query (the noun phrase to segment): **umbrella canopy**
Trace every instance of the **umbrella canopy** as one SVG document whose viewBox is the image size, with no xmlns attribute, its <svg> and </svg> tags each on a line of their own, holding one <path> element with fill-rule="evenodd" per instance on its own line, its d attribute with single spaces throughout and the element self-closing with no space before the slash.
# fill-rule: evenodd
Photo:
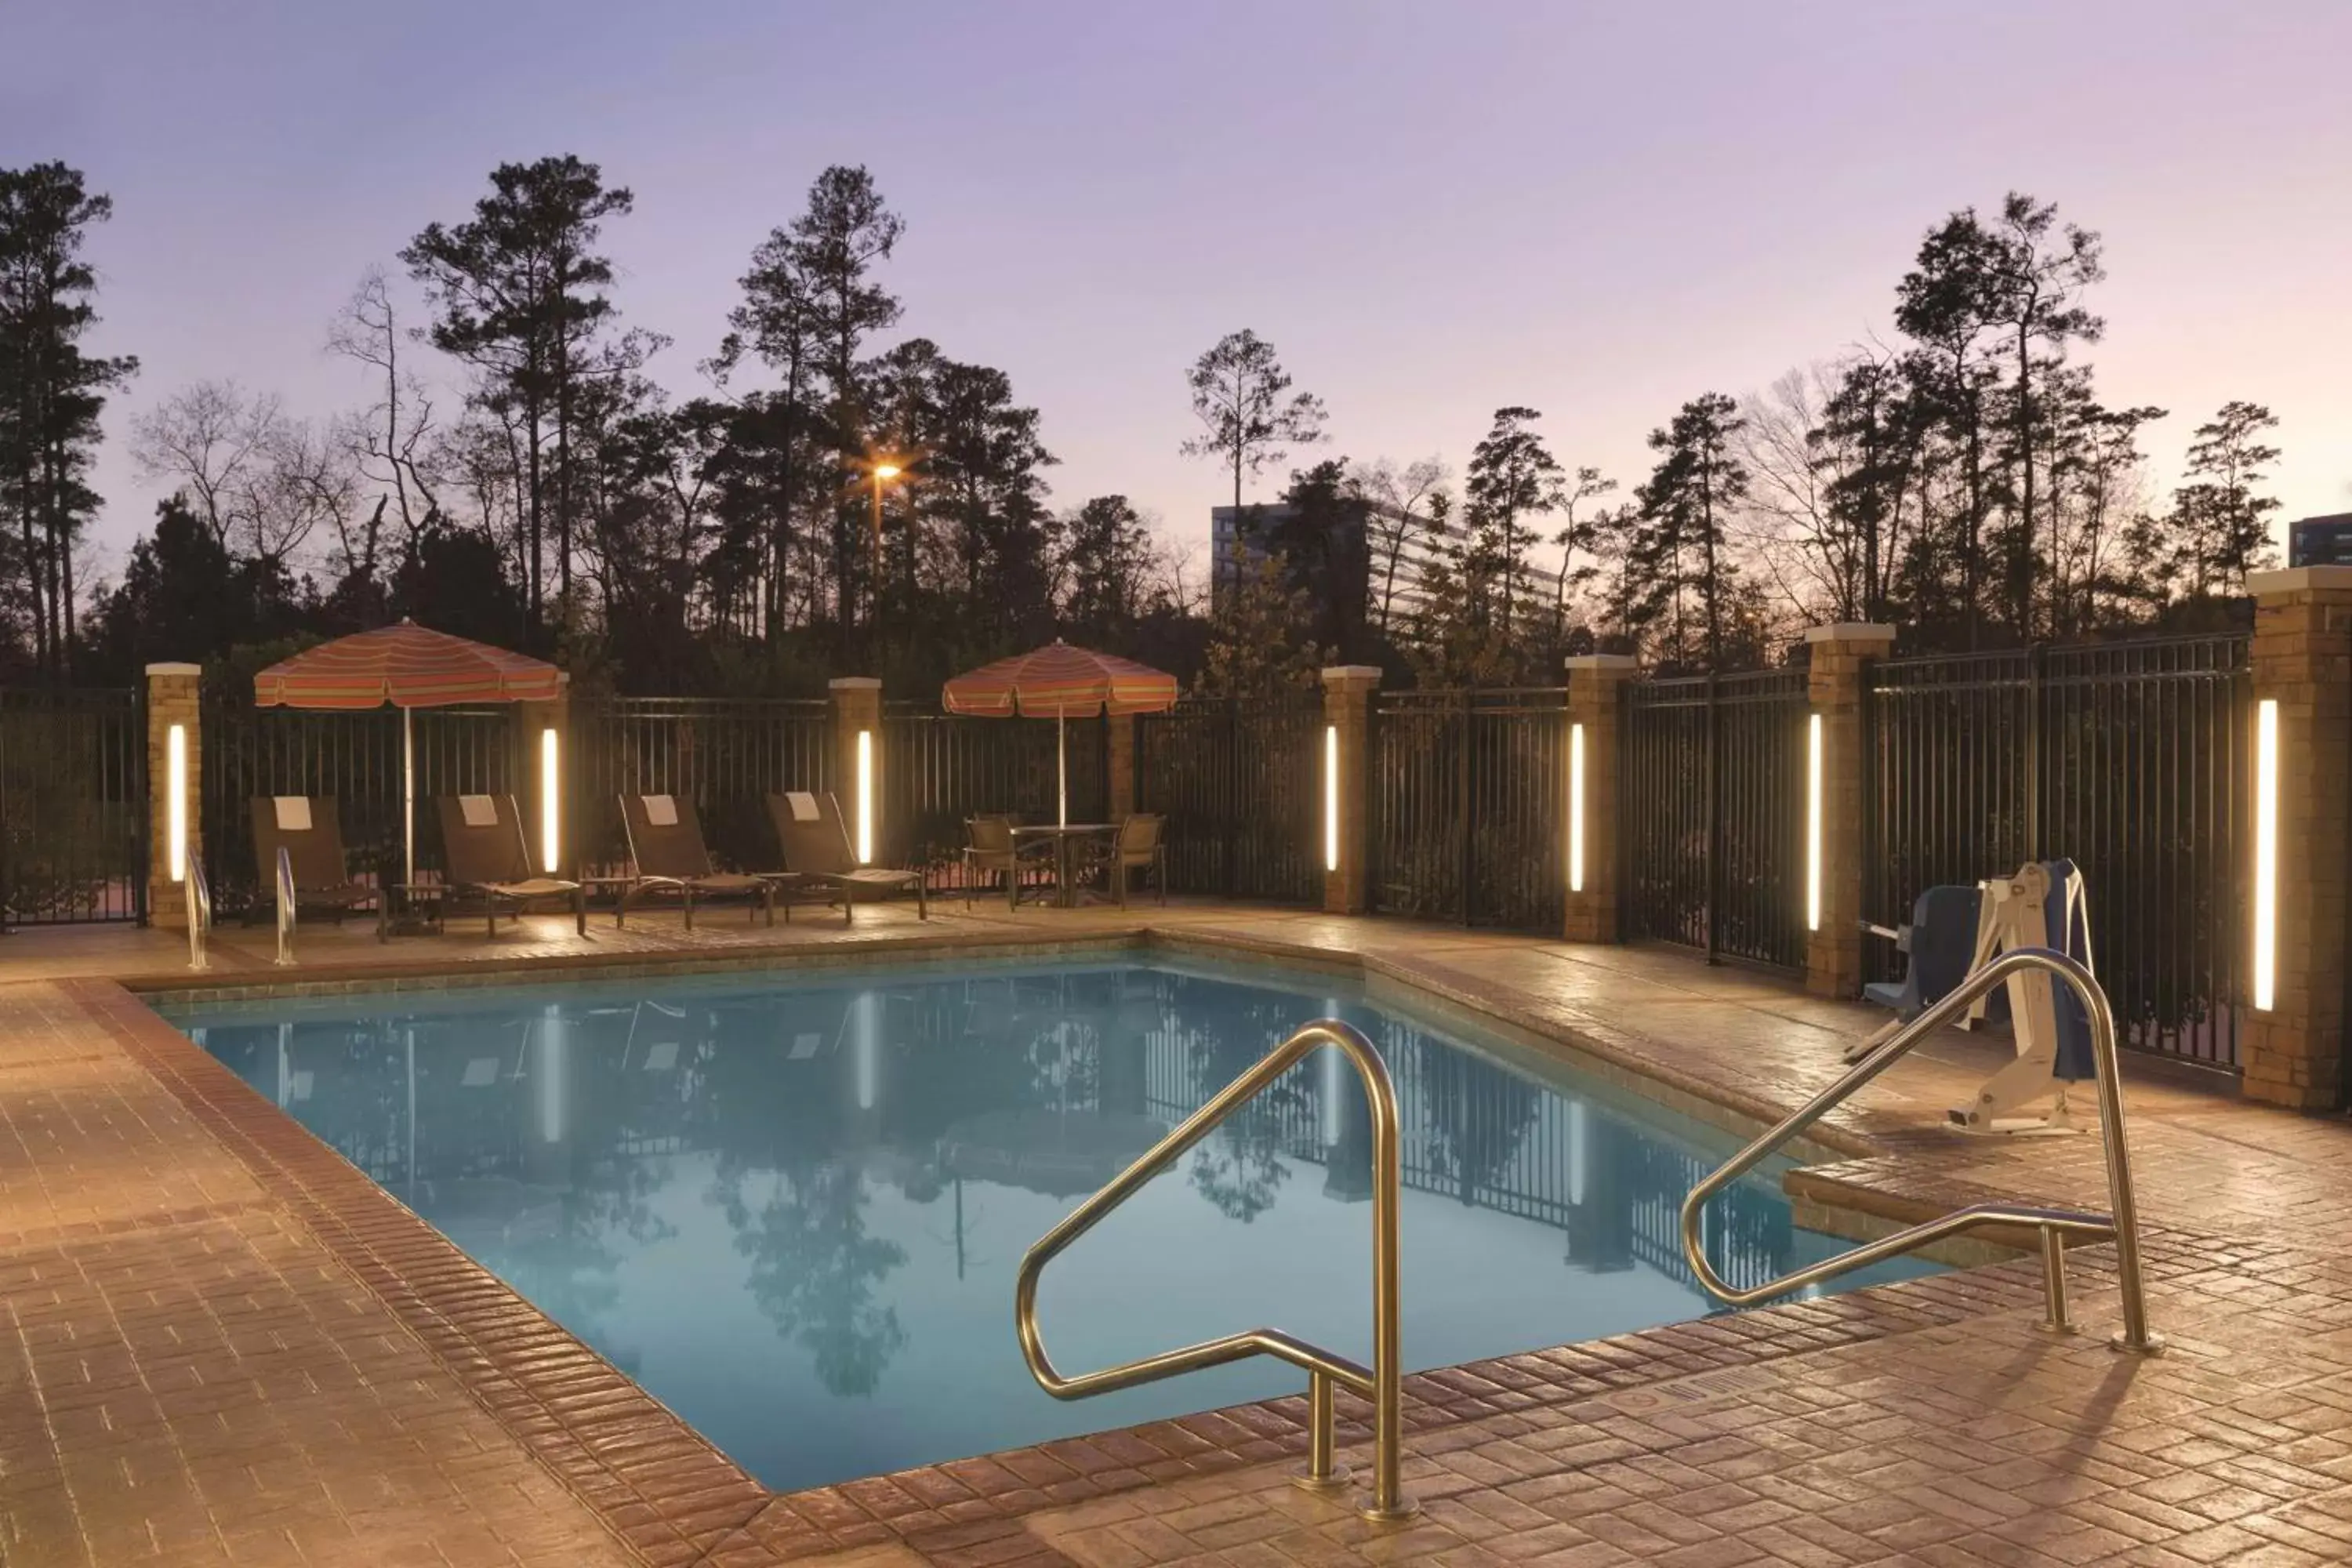
<svg viewBox="0 0 2352 1568">
<path fill-rule="evenodd" d="M 949 680 L 942 700 L 949 712 L 986 717 L 1088 718 L 1104 713 L 1125 714 L 1164 710 L 1177 701 L 1178 687 L 1175 677 L 1125 658 L 1068 645 L 1058 639 L 1050 646 L 985 666 Z"/>
<path fill-rule="evenodd" d="M 389 704 L 403 708 L 446 706 L 467 703 L 553 701 L 559 697 L 563 674 L 554 666 L 534 658 L 424 627 L 404 619 L 397 625 L 339 638 L 265 668 L 256 676 L 256 703 L 314 709 L 360 710 Z"/>
<path fill-rule="evenodd" d="M 407 882 L 415 882 L 415 773 L 413 729 L 408 710 L 469 703 L 554 701 L 560 698 L 566 677 L 553 664 L 420 626 L 404 618 L 397 625 L 350 636 L 319 646 L 263 669 L 255 677 L 256 705 L 331 710 L 365 710 L 391 704 L 403 710 L 403 875 Z"/>
<path fill-rule="evenodd" d="M 1074 647 L 1057 638 L 1051 646 L 991 664 L 950 679 L 944 687 L 942 703 L 950 713 L 985 717 L 1049 717 L 1057 720 L 1057 794 L 1060 824 L 1068 825 L 1066 735 L 1063 726 L 1067 718 L 1160 711 L 1171 707 L 1179 697 L 1176 678 L 1129 659 Z"/>
</svg>

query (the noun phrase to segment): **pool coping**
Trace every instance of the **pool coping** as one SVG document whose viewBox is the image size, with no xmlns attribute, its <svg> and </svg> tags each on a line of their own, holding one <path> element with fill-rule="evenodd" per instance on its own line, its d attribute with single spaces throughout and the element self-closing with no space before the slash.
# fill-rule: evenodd
<svg viewBox="0 0 2352 1568">
<path fill-rule="evenodd" d="M 593 973 L 606 978 L 768 969 L 813 970 L 998 955 L 1023 960 L 1155 949 L 1194 957 L 1247 956 L 1360 976 L 1376 1000 L 1383 985 L 1423 1012 L 1463 1014 L 1480 1029 L 1714 1125 L 1747 1134 L 1782 1110 L 1638 1053 L 1636 1036 L 1615 1039 L 1489 1005 L 1472 980 L 1436 964 L 1243 933 L 1156 927 L 1146 921 L 1081 936 L 961 932 L 841 940 L 814 950 L 749 949 L 722 955 L 597 954 L 469 963 L 453 973 L 419 965 L 262 983 L 242 974 L 215 984 L 132 984 L 96 978 L 57 981 L 377 1298 L 381 1299 L 472 1396 L 646 1563 L 680 1568 L 724 1552 L 728 1563 L 777 1562 L 898 1540 L 926 1552 L 973 1550 L 1018 1531 L 1023 1515 L 1137 1487 L 1252 1465 L 1303 1451 L 1305 1399 L 1292 1396 L 785 1494 L 763 1487 L 648 1392 L 514 1291 L 145 1005 L 152 1000 L 237 1000 L 392 989 L 527 984 Z M 2039 1289 L 2029 1268 L 2011 1263 L 1420 1373 L 1407 1379 L 1407 1429 L 1422 1440 L 1450 1426 L 1539 1406 L 1595 1405 L 1633 1395 L 1667 1399 L 1682 1379 L 1717 1384 L 1725 1372 L 1826 1346 L 2033 1304 Z M 1867 1161 L 1887 1151 L 1857 1127 L 1823 1125 L 1814 1157 Z M 1342 1441 L 1363 1441 L 1365 1408 L 1342 1396 Z M 1819 1208 L 1834 1189 L 1791 1194 Z"/>
</svg>

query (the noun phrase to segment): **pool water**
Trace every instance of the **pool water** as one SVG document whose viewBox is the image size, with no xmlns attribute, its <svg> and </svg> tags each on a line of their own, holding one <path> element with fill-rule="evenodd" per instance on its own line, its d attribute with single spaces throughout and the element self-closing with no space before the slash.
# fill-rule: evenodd
<svg viewBox="0 0 2352 1568">
<path fill-rule="evenodd" d="M 1367 1001 L 1354 984 L 1309 974 L 1141 962 L 828 976 L 698 977 L 171 1008 L 175 1024 L 501 1279 L 627 1373 L 769 1486 L 792 1489 L 1299 1390 L 1303 1373 L 1263 1359 L 1079 1403 L 1053 1401 L 1028 1376 L 1013 1331 L 1013 1276 L 1028 1245 L 1301 1022 L 1335 1014 L 1364 1029 L 1390 1064 L 1402 1104 L 1402 1334 L 1408 1366 L 1423 1369 L 1687 1320 L 1715 1310 L 1679 1259 L 1676 1205 L 1728 1146 L 1564 1070 L 1527 1077 L 1489 1048 Z M 1046 1344 L 1067 1373 L 1246 1327 L 1274 1325 L 1369 1361 L 1370 1143 L 1362 1089 L 1335 1051 L 1315 1054 L 1048 1268 L 1039 1299 Z M 1727 1278 L 1748 1282 L 1827 1255 L 1840 1244 L 1794 1228 L 1774 1170 L 1721 1197 L 1709 1214 L 1709 1253 Z M 1858 1285 L 1922 1271 L 1903 1263 L 1851 1278 Z"/>
</svg>

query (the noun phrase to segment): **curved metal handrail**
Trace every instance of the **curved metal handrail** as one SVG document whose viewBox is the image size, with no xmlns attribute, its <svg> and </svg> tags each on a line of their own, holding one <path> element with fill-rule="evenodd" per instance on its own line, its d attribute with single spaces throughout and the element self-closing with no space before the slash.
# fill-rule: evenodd
<svg viewBox="0 0 2352 1568">
<path fill-rule="evenodd" d="M 2136 1210 L 2118 1071 L 2116 1033 L 2111 1006 L 2088 968 L 2069 955 L 2046 948 L 2020 948 L 2002 953 L 1974 972 L 1811 1101 L 1750 1143 L 1692 1190 L 1679 1211 L 1683 1249 L 1695 1273 L 1711 1295 L 1734 1305 L 1749 1305 L 1897 1256 L 1948 1236 L 1994 1225 L 2030 1225 L 2041 1232 L 2050 1329 L 2068 1330 L 2063 1264 L 2063 1237 L 2069 1236 L 2116 1242 L 2125 1328 L 2113 1340 L 2117 1349 L 2154 1353 L 2164 1342 L 2147 1328 Z M 1706 1202 L 1914 1048 L 1923 1039 L 1961 1016 L 1976 999 L 2012 975 L 2039 969 L 2063 980 L 2083 998 L 2089 1016 L 2112 1211 L 2110 1215 L 1994 1204 L 1978 1205 L 1916 1225 L 1750 1289 L 1735 1289 L 1721 1279 L 1705 1256 L 1700 1226 Z"/>
<path fill-rule="evenodd" d="M 198 856 L 192 849 L 187 852 L 183 880 L 190 954 L 190 970 L 202 971 L 208 968 L 207 941 L 213 920 L 213 907 L 208 885 Z"/>
<path fill-rule="evenodd" d="M 1265 1353 L 1289 1362 L 1309 1373 L 1310 1458 L 1297 1483 L 1311 1489 L 1337 1489 L 1347 1479 L 1336 1461 L 1333 1396 L 1335 1384 L 1365 1396 L 1374 1407 L 1374 1481 L 1365 1517 L 1383 1521 L 1402 1520 L 1416 1511 L 1401 1492 L 1402 1384 L 1399 1270 L 1400 1121 L 1393 1082 L 1374 1047 L 1358 1029 L 1336 1019 L 1320 1019 L 1303 1026 L 1043 1237 L 1025 1254 L 1017 1278 L 1015 1316 L 1023 1353 L 1037 1384 L 1055 1398 L 1076 1400 Z M 1373 1359 L 1370 1368 L 1278 1330 L 1262 1328 L 1234 1333 L 1097 1371 L 1065 1375 L 1055 1368 L 1044 1346 L 1036 1315 L 1037 1287 L 1045 1266 L 1232 1114 L 1313 1050 L 1327 1046 L 1339 1051 L 1357 1070 L 1370 1104 L 1373 1161 Z"/>
<path fill-rule="evenodd" d="M 296 929 L 298 897 L 289 847 L 281 843 L 277 849 L 275 873 L 277 949 L 274 963 L 282 966 L 294 964 L 293 941 Z"/>
</svg>

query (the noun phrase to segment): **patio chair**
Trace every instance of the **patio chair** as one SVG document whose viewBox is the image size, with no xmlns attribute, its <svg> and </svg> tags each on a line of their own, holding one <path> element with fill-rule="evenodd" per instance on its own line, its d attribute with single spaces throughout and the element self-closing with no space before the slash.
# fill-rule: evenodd
<svg viewBox="0 0 2352 1568">
<path fill-rule="evenodd" d="M 489 934 L 495 935 L 497 916 L 503 905 L 518 916 L 530 905 L 562 899 L 571 903 L 578 935 L 587 935 L 585 892 L 582 883 L 533 873 L 520 812 L 512 795 L 466 795 L 438 797 L 437 807 L 443 835 L 446 880 L 452 895 L 478 899 L 483 903 Z"/>
<path fill-rule="evenodd" d="M 1053 845 L 1041 840 L 1024 846 L 1013 833 L 1014 819 L 1008 815 L 979 815 L 966 821 L 968 842 L 961 853 L 967 908 L 971 907 L 974 883 L 980 876 L 1003 876 L 1006 886 L 1009 908 L 1017 909 L 1025 871 L 1046 869 L 1053 861 Z"/>
<path fill-rule="evenodd" d="M 1110 841 L 1080 841 L 1087 857 L 1087 870 L 1101 869 L 1122 908 L 1128 906 L 1130 873 L 1139 868 L 1156 879 L 1160 904 L 1164 906 L 1167 899 L 1166 848 L 1162 835 L 1164 818 L 1159 815 L 1136 813 L 1122 817 Z"/>
<path fill-rule="evenodd" d="M 921 871 L 859 867 L 836 797 L 830 793 L 795 792 L 768 794 L 767 802 L 786 871 L 836 892 L 843 903 L 845 925 L 854 920 L 854 903 L 860 891 L 878 896 L 912 889 L 919 902 L 919 918 L 928 919 L 927 888 Z"/>
<path fill-rule="evenodd" d="M 250 807 L 257 867 L 257 885 L 265 900 L 274 898 L 279 849 L 285 849 L 290 866 L 298 911 L 328 911 L 339 922 L 344 914 L 372 906 L 376 915 L 379 940 L 389 939 L 388 905 L 380 888 L 354 880 L 348 872 L 348 858 L 341 837 L 338 804 L 334 797 L 252 796 Z"/>
<path fill-rule="evenodd" d="M 697 899 L 745 898 L 750 912 L 764 913 L 768 924 L 774 924 L 774 879 L 720 871 L 714 867 L 692 799 L 670 795 L 624 794 L 620 797 L 625 829 L 634 865 L 635 879 L 623 887 L 615 914 L 616 928 L 624 925 L 632 903 L 646 893 L 674 890 L 681 897 L 685 926 L 692 930 Z"/>
</svg>

